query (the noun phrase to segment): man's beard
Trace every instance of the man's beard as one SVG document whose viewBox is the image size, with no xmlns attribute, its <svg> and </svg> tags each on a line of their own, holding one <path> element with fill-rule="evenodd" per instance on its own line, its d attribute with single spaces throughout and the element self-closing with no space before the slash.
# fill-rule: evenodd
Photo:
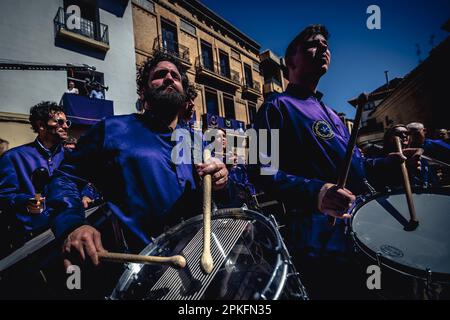
<svg viewBox="0 0 450 320">
<path fill-rule="evenodd" d="M 144 94 L 144 98 L 147 103 L 149 107 L 149 111 L 161 120 L 169 122 L 173 120 L 180 111 L 185 106 L 186 102 L 186 95 L 177 91 L 167 92 L 167 93 L 163 91 L 168 87 L 164 85 L 158 88 L 148 88 Z"/>
</svg>

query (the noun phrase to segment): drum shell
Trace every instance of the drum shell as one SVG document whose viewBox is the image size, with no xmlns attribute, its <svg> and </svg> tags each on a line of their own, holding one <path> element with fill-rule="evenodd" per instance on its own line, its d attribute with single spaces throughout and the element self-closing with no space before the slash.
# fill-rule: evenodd
<svg viewBox="0 0 450 320">
<path fill-rule="evenodd" d="M 130 265 L 128 270 L 124 272 L 110 298 L 115 299 L 203 299 L 210 300 L 215 299 L 238 300 L 261 299 L 307 299 L 307 295 L 279 233 L 274 219 L 263 216 L 257 212 L 245 209 L 223 209 L 212 215 L 212 227 L 219 242 L 223 247 L 224 252 L 228 252 L 226 259 L 221 262 L 216 258 L 217 270 L 211 274 L 212 278 L 204 277 L 196 268 L 199 261 L 189 259 L 200 252 L 198 246 L 202 246 L 201 241 L 192 246 L 192 242 L 201 230 L 202 216 L 197 216 L 186 221 L 169 230 L 144 249 L 140 254 L 169 256 L 181 253 L 186 256 L 188 263 L 186 268 L 175 272 L 166 267 L 154 266 Z M 243 230 L 235 244 L 227 251 L 227 243 L 224 239 L 224 233 L 220 229 L 222 223 L 226 224 L 231 222 L 236 223 L 244 223 Z M 249 259 L 250 255 L 256 260 L 253 264 Z M 231 229 L 225 232 L 231 234 Z M 189 251 L 191 247 L 196 248 Z M 171 276 L 166 275 L 172 272 Z M 215 242 L 213 238 L 211 244 Z"/>
</svg>

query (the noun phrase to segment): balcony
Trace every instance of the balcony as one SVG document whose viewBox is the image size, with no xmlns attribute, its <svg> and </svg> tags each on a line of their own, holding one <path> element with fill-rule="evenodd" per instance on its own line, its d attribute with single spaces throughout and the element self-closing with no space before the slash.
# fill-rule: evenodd
<svg viewBox="0 0 450 320">
<path fill-rule="evenodd" d="M 244 84 L 243 89 L 243 94 L 246 94 L 256 96 L 260 96 L 262 95 L 260 83 L 256 81 L 252 81 L 252 83 L 248 84 Z"/>
<path fill-rule="evenodd" d="M 241 87 L 241 81 L 239 73 L 236 71 L 231 69 L 227 70 L 221 70 L 220 65 L 216 62 L 209 64 L 204 62 L 202 56 L 198 56 L 196 60 L 195 66 L 196 70 L 198 76 L 202 76 L 210 78 L 225 84 L 233 87 L 236 89 Z"/>
<path fill-rule="evenodd" d="M 62 98 L 62 104 L 64 107 L 65 113 L 70 120 L 75 124 L 86 125 L 92 125 L 98 122 L 103 118 L 113 116 L 114 105 L 113 101 L 101 99 L 93 99 L 85 96 L 65 93 Z"/>
<path fill-rule="evenodd" d="M 154 39 L 153 50 L 163 52 L 175 58 L 181 62 L 184 66 L 190 67 L 191 65 L 190 59 L 189 48 L 178 43 L 179 42 L 168 40 L 169 39 L 164 39 L 160 36 Z"/>
<path fill-rule="evenodd" d="M 265 80 L 264 87 L 264 94 L 266 95 L 270 93 L 278 92 L 279 93 L 283 92 L 283 89 L 282 84 L 278 79 L 274 78 L 270 78 L 270 79 Z"/>
<path fill-rule="evenodd" d="M 88 20 L 80 17 L 79 20 L 80 29 L 73 28 L 69 28 L 66 23 L 71 15 L 66 14 L 62 7 L 60 7 L 54 19 L 54 28 L 56 37 L 61 37 L 75 41 L 95 48 L 103 52 L 107 52 L 109 49 L 109 34 L 107 25 Z"/>
</svg>

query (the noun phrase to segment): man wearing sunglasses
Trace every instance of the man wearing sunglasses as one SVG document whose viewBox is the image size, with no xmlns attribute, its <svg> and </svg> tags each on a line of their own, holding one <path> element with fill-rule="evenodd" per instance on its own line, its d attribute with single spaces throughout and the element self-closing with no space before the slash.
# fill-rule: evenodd
<svg viewBox="0 0 450 320">
<path fill-rule="evenodd" d="M 32 128 L 37 134 L 36 139 L 32 142 L 12 149 L 6 152 L 0 160 L 0 205 L 3 217 L 8 221 L 1 221 L 2 227 L 8 226 L 9 237 L 2 236 L 3 241 L 8 238 L 6 245 L 10 249 L 21 246 L 24 242 L 48 228 L 48 215 L 45 209 L 45 192 L 41 195 L 43 201 L 38 202 L 35 198 L 36 189 L 33 185 L 31 176 L 35 170 L 41 167 L 46 168 L 50 177 L 61 163 L 64 157 L 65 151 L 62 144 L 68 137 L 68 129 L 72 123 L 67 120 L 63 108 L 54 102 L 45 101 L 31 107 L 29 118 Z M 83 193 L 88 196 L 87 188 Z"/>
</svg>

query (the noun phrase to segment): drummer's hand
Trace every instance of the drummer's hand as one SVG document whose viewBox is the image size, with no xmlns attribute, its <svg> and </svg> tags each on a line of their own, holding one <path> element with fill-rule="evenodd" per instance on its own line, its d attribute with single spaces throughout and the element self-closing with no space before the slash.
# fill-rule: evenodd
<svg viewBox="0 0 450 320">
<path fill-rule="evenodd" d="M 99 260 L 97 252 L 105 251 L 102 244 L 101 239 L 101 235 L 99 231 L 92 227 L 88 225 L 83 225 L 72 232 L 68 236 L 65 241 L 63 245 L 63 253 L 66 257 L 69 256 L 78 256 L 82 262 L 86 262 L 86 254 L 90 259 L 95 266 L 99 265 Z M 66 269 L 75 261 L 69 261 L 74 258 L 64 258 L 64 266 Z"/>
<path fill-rule="evenodd" d="M 334 217 L 342 219 L 347 218 L 351 218 L 351 215 L 347 213 L 356 198 L 354 194 L 349 190 L 345 188 L 338 188 L 335 184 L 327 183 L 324 184 L 319 193 L 318 200 L 318 207 L 321 212 Z"/>
<path fill-rule="evenodd" d="M 45 198 L 40 197 L 36 200 L 35 198 L 30 199 L 26 204 L 26 208 L 29 214 L 30 213 L 32 215 L 40 215 L 43 209 L 43 205 L 45 202 Z"/>
<path fill-rule="evenodd" d="M 217 158 L 213 157 L 205 163 L 197 164 L 196 169 L 200 177 L 202 177 L 207 174 L 211 174 L 212 179 L 212 188 L 215 190 L 219 190 L 223 189 L 226 185 L 228 180 L 228 171 L 225 164 Z"/>
<path fill-rule="evenodd" d="M 407 157 L 406 164 L 408 171 L 412 173 L 416 173 L 421 170 L 421 162 L 420 164 L 421 155 L 423 154 L 424 150 L 420 148 L 407 148 L 403 150 L 403 154 Z"/>
<path fill-rule="evenodd" d="M 89 207 L 90 203 L 94 202 L 93 201 L 92 199 L 87 196 L 83 196 L 82 199 L 82 204 L 85 210 L 86 209 Z"/>
<path fill-rule="evenodd" d="M 399 165 L 405 161 L 409 172 L 416 172 L 421 170 L 420 158 L 424 150 L 420 148 L 405 148 L 401 153 L 397 152 L 389 153 L 385 160 L 389 164 Z"/>
</svg>

